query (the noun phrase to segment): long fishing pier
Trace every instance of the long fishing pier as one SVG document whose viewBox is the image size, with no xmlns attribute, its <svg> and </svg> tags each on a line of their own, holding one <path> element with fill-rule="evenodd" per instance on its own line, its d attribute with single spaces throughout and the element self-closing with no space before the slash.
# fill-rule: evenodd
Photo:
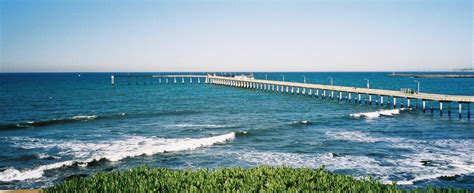
<svg viewBox="0 0 474 193">
<path fill-rule="evenodd" d="M 189 77 L 189 83 L 193 84 L 193 78 L 197 79 L 199 85 L 204 78 L 204 83 L 209 84 L 249 89 L 258 91 L 282 93 L 293 95 L 299 95 L 332 100 L 336 99 L 340 102 L 345 101 L 349 103 L 353 102 L 361 104 L 363 102 L 370 105 L 377 105 L 398 108 L 422 108 L 424 114 L 428 108 L 432 115 L 436 108 L 441 116 L 443 115 L 443 108 L 447 105 L 448 116 L 451 117 L 452 110 L 451 105 L 457 105 L 459 118 L 461 118 L 463 111 L 467 111 L 467 118 L 470 119 L 471 115 L 470 108 L 470 104 L 474 102 L 474 96 L 447 95 L 441 94 L 421 93 L 414 93 L 391 90 L 363 88 L 357 87 L 340 86 L 317 84 L 279 81 L 237 77 L 231 77 L 212 75 L 151 75 L 150 77 L 159 79 L 158 84 L 171 83 L 170 78 L 175 85 L 180 78 L 182 85 Z M 132 76 L 111 76 L 112 85 L 115 85 L 115 78 L 120 77 L 134 77 Z M 464 106 L 467 110 L 462 110 Z"/>
</svg>

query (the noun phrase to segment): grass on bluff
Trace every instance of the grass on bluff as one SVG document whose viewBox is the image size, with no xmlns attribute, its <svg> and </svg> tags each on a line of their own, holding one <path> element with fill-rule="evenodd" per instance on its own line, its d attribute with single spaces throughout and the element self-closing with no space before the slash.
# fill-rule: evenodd
<svg viewBox="0 0 474 193">
<path fill-rule="evenodd" d="M 408 190 L 399 188 L 395 185 L 384 185 L 371 178 L 358 180 L 353 177 L 345 175 L 334 174 L 327 171 L 322 167 L 317 169 L 261 166 L 247 169 L 241 168 L 232 168 L 189 170 L 175 170 L 163 168 L 151 168 L 144 166 L 125 171 L 102 172 L 88 178 L 73 178 L 44 190 L 47 192 L 303 192 L 325 191 L 338 192 L 407 192 Z M 450 188 L 451 189 L 444 189 L 429 187 L 424 189 L 414 189 L 409 191 L 414 192 L 467 192 L 466 190 Z"/>
</svg>

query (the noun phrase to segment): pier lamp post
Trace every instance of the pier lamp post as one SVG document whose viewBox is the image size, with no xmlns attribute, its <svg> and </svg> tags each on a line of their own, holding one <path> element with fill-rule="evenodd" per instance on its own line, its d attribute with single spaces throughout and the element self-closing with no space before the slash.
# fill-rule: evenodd
<svg viewBox="0 0 474 193">
<path fill-rule="evenodd" d="M 265 76 L 265 80 L 268 80 L 268 77 L 267 79 L 268 75 L 266 73 Z"/>
<path fill-rule="evenodd" d="M 283 82 L 285 82 L 285 76 L 283 75 L 279 75 L 283 77 L 282 78 Z"/>
<path fill-rule="evenodd" d="M 332 77 L 328 77 L 331 81 L 330 82 L 332 86 L 333 84 L 333 78 Z"/>
<path fill-rule="evenodd" d="M 417 80 L 415 80 L 413 81 L 417 83 L 417 95 L 420 91 L 420 82 Z"/>
<path fill-rule="evenodd" d="M 370 89 L 370 80 L 366 78 L 363 79 L 367 81 L 367 88 Z"/>
<path fill-rule="evenodd" d="M 306 83 L 306 78 L 303 74 L 302 76 L 304 79 L 304 83 Z"/>
</svg>

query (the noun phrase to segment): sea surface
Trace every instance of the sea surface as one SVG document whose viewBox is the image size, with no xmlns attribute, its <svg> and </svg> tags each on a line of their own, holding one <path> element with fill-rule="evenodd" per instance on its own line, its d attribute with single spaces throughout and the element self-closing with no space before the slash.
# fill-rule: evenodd
<svg viewBox="0 0 474 193">
<path fill-rule="evenodd" d="M 372 176 L 384 183 L 396 182 L 406 188 L 433 186 L 452 186 L 474 190 L 474 116 L 468 121 L 465 110 L 461 119 L 457 118 L 457 104 L 452 104 L 453 113 L 447 117 L 447 103 L 442 117 L 437 110 L 424 113 L 419 109 L 393 108 L 335 100 L 258 91 L 214 85 L 198 84 L 195 78 L 192 85 L 187 78 L 185 84 L 172 84 L 158 84 L 158 78 L 117 78 L 115 86 L 111 85 L 110 75 L 115 73 L 34 73 L 12 74 L 2 73 L 0 80 L 0 189 L 33 188 L 47 187 L 73 176 L 86 176 L 102 171 L 123 170 L 142 165 L 148 165 L 152 167 L 189 168 L 250 167 L 260 165 L 281 165 L 316 168 L 324 164 L 327 170 L 360 178 Z M 302 82 L 304 75 L 309 83 L 329 84 L 332 76 L 335 85 L 366 87 L 365 78 L 369 79 L 371 88 L 391 89 L 410 88 L 417 89 L 414 80 L 420 80 L 421 92 L 474 96 L 474 79 L 458 78 L 434 79 L 429 78 L 417 79 L 410 77 L 389 77 L 383 72 L 334 73 L 328 72 L 296 73 L 254 73 L 257 79 L 281 80 L 285 75 L 285 81 Z M 474 113 L 474 103 L 470 110 Z"/>
</svg>

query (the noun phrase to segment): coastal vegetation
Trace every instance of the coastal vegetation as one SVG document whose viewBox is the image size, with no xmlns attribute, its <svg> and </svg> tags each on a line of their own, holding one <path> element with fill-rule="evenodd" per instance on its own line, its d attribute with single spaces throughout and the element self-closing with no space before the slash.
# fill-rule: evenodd
<svg viewBox="0 0 474 193">
<path fill-rule="evenodd" d="M 358 179 L 350 176 L 331 173 L 327 171 L 322 167 L 315 169 L 301 168 L 261 166 L 252 168 L 228 168 L 192 170 L 188 169 L 176 170 L 164 168 L 151 168 L 146 166 L 142 166 L 125 171 L 116 171 L 99 173 L 90 177 L 79 177 L 71 178 L 61 183 L 45 189 L 45 192 L 311 192 L 320 191 L 343 192 L 469 192 L 466 190 L 451 188 L 441 188 L 429 187 L 421 189 L 407 189 L 401 188 L 394 184 L 386 185 L 379 182 L 372 178 Z"/>
</svg>

